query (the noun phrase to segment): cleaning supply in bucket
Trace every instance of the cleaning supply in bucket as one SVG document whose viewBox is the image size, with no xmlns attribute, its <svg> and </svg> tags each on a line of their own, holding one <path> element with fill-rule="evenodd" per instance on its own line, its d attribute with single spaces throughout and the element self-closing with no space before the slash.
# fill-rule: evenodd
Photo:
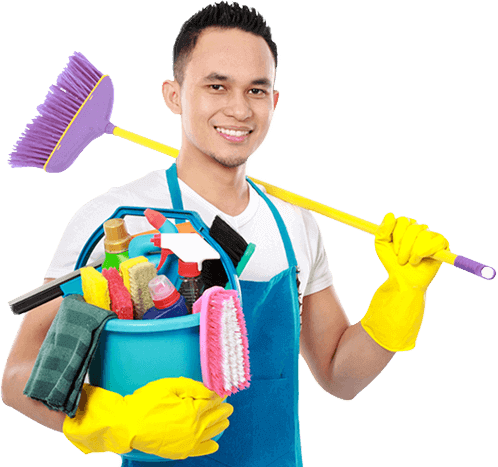
<svg viewBox="0 0 498 467">
<path fill-rule="evenodd" d="M 219 216 L 215 216 L 209 232 L 210 236 L 222 247 L 236 268 L 236 272 L 239 277 L 255 250 L 256 246 L 252 243 L 248 244 L 241 235 Z M 202 266 L 202 278 L 206 289 L 216 286 L 222 286 L 229 290 L 230 287 L 224 266 L 220 260 L 205 260 Z"/>
<path fill-rule="evenodd" d="M 116 268 L 112 267 L 112 268 L 102 270 L 102 274 L 108 282 L 108 286 L 111 304 L 111 310 L 116 313 L 119 319 L 126 319 L 133 320 L 133 305 L 129 291 L 125 287 L 121 276 Z"/>
<path fill-rule="evenodd" d="M 168 220 L 164 215 L 157 211 L 156 211 L 149 208 L 144 211 L 145 216 L 151 225 L 161 233 L 174 233 L 178 232 L 178 230 L 173 223 Z"/>
<path fill-rule="evenodd" d="M 244 254 L 248 247 L 248 245 L 244 238 L 219 216 L 215 216 L 212 224 L 209 230 L 209 234 L 225 251 L 235 267 L 239 264 Z M 202 266 L 202 277 L 206 289 L 215 286 L 224 286 L 229 281 L 224 267 L 220 260 L 206 260 Z"/>
<path fill-rule="evenodd" d="M 104 240 L 105 258 L 102 268 L 107 269 L 112 267 L 118 269 L 121 263 L 129 259 L 128 247 L 132 238 L 128 233 L 123 219 L 117 218 L 119 219 L 108 219 L 103 225 L 105 236 Z"/>
<path fill-rule="evenodd" d="M 131 258 L 138 256 L 144 256 L 148 257 L 150 261 L 155 261 L 151 256 L 155 257 L 161 250 L 150 244 L 150 239 L 152 238 L 152 234 L 136 236 L 130 243 L 129 253 Z M 159 212 L 149 208 L 148 208 L 143 212 L 150 225 L 156 229 L 154 233 L 158 231 L 161 233 L 178 233 L 177 227 Z M 157 272 L 168 275 L 174 269 L 173 258 L 172 258 L 164 265 L 162 270 Z"/>
<path fill-rule="evenodd" d="M 189 314 L 192 313 L 193 304 L 200 298 L 204 290 L 204 283 L 202 279 L 201 272 L 199 271 L 197 263 L 186 263 L 179 259 L 178 264 L 178 271 L 181 281 L 179 292 L 185 299 L 185 301 Z"/>
<path fill-rule="evenodd" d="M 124 284 L 127 289 L 131 292 L 130 287 L 130 280 L 129 271 L 131 267 L 142 262 L 148 262 L 147 258 L 143 256 L 139 256 L 137 257 L 131 258 L 124 262 L 119 265 L 119 271 L 123 279 Z"/>
<path fill-rule="evenodd" d="M 103 275 L 93 267 L 85 267 L 80 270 L 82 288 L 84 300 L 88 303 L 107 310 L 110 310 L 110 299 L 107 281 Z"/>
<path fill-rule="evenodd" d="M 148 309 L 142 318 L 143 320 L 150 319 L 159 319 L 183 316 L 188 314 L 188 310 L 184 298 L 177 290 L 168 278 L 163 275 L 158 275 L 149 282 L 148 286 L 154 305 L 152 308 Z"/>
<path fill-rule="evenodd" d="M 143 314 L 150 308 L 154 306 L 148 288 L 148 284 L 157 274 L 154 264 L 150 263 L 143 255 L 139 257 L 132 258 L 120 264 L 119 271 L 123 279 L 123 283 L 130 293 L 134 309 L 134 319 L 142 319 Z"/>
<path fill-rule="evenodd" d="M 249 243 L 240 261 L 239 262 L 236 267 L 236 273 L 238 277 L 240 277 L 247 264 L 254 253 L 256 248 L 256 245 L 252 243 Z M 228 281 L 225 286 L 225 288 L 227 291 L 230 287 L 230 285 Z"/>
<path fill-rule="evenodd" d="M 206 260 L 220 259 L 219 253 L 203 238 L 199 235 L 188 233 L 179 233 L 175 234 L 158 234 L 154 235 L 151 241 L 155 246 L 161 248 L 161 258 L 157 270 L 159 271 L 170 254 L 175 254 L 178 258 L 178 273 L 182 281 L 179 290 L 180 294 L 184 296 L 189 313 L 191 313 L 193 304 L 200 296 L 204 288 L 201 275 L 202 263 Z"/>
<path fill-rule="evenodd" d="M 154 264 L 148 261 L 136 264 L 128 269 L 130 284 L 130 293 L 133 304 L 134 312 L 134 319 L 141 319 L 148 309 L 154 307 L 154 303 L 150 294 L 148 287 L 149 282 L 158 275 Z"/>
<path fill-rule="evenodd" d="M 70 283 L 80 278 L 80 268 L 45 284 L 13 300 L 8 303 L 13 313 L 17 315 L 24 313 L 44 304 L 56 298 L 64 296 L 66 294 L 64 290 L 68 285 Z M 87 267 L 100 267 L 104 260 L 103 254 L 99 259 L 92 263 L 87 265 Z"/>
<path fill-rule="evenodd" d="M 240 303 L 237 292 L 233 290 L 226 290 L 221 287 L 215 286 L 205 291 L 199 300 L 194 303 L 193 313 L 200 313 L 200 343 L 202 376 L 204 385 L 222 397 L 227 396 L 249 387 L 251 377 L 250 373 L 249 352 L 246 323 Z"/>
</svg>

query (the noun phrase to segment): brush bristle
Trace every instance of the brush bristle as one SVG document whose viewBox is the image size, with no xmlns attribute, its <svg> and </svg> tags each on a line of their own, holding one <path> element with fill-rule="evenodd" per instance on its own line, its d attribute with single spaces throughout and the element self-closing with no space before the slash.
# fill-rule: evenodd
<svg viewBox="0 0 498 467">
<path fill-rule="evenodd" d="M 148 262 L 142 262 L 135 265 L 129 269 L 130 293 L 134 308 L 134 319 L 141 319 L 147 310 L 154 306 L 150 292 L 148 288 L 149 283 L 157 274 L 154 264 Z"/>
<path fill-rule="evenodd" d="M 199 312 L 207 314 L 201 322 L 205 323 L 205 328 L 201 330 L 205 336 L 203 366 L 203 377 L 205 385 L 222 397 L 233 394 L 250 386 L 250 377 L 249 354 L 247 332 L 245 321 L 238 297 L 234 290 L 226 291 L 220 287 L 213 287 L 205 297 L 194 304 L 194 312 Z M 208 301 L 203 303 L 202 299 Z"/>
<path fill-rule="evenodd" d="M 232 261 L 235 267 L 237 266 L 248 246 L 248 244 L 240 234 L 236 231 L 227 223 L 223 219 L 216 215 L 209 232 L 213 239 L 214 239 L 221 245 Z"/>
<path fill-rule="evenodd" d="M 119 271 L 123 279 L 124 284 L 126 288 L 130 291 L 130 279 L 129 270 L 137 264 L 149 261 L 143 256 L 139 256 L 137 257 L 131 258 L 119 264 Z"/>
<path fill-rule="evenodd" d="M 32 167 L 43 168 L 64 132 L 81 106 L 103 74 L 99 71 L 79 52 L 75 52 L 69 59 L 69 63 L 57 79 L 56 85 L 51 86 L 43 104 L 39 105 L 37 109 L 40 114 L 28 125 L 10 156 L 9 163 L 12 167 Z"/>
</svg>

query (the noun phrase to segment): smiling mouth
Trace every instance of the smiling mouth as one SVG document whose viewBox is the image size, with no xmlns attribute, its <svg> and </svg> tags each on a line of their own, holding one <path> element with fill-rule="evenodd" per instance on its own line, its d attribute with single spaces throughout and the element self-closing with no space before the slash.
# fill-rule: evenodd
<svg viewBox="0 0 498 467">
<path fill-rule="evenodd" d="M 241 138 L 246 136 L 250 134 L 254 130 L 234 130 L 221 127 L 215 127 L 216 131 L 222 135 L 227 136 L 235 137 L 237 138 Z"/>
</svg>

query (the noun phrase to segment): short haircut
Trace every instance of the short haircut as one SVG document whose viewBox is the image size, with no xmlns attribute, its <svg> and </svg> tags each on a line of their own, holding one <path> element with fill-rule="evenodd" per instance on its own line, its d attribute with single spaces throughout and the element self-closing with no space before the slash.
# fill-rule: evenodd
<svg viewBox="0 0 498 467">
<path fill-rule="evenodd" d="M 185 68 L 189 61 L 198 39 L 204 29 L 212 27 L 224 29 L 239 29 L 262 37 L 267 43 L 272 53 L 275 63 L 275 68 L 277 65 L 277 49 L 276 44 L 272 41 L 270 28 L 262 16 L 253 8 L 242 6 L 235 2 L 231 5 L 226 2 L 222 2 L 206 7 L 195 14 L 188 20 L 183 25 L 175 42 L 173 50 L 173 68 L 174 78 L 178 81 L 180 85 L 183 83 Z"/>
</svg>

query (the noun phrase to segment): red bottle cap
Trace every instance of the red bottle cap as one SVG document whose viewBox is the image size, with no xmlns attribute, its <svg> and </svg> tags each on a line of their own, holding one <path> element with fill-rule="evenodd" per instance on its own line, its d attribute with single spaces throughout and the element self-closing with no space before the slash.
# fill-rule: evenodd
<svg viewBox="0 0 498 467">
<path fill-rule="evenodd" d="M 168 278 L 163 275 L 159 275 L 154 278 L 150 281 L 148 285 L 151 296 L 155 306 L 158 309 L 164 309 L 175 304 L 181 296 Z"/>
<path fill-rule="evenodd" d="M 198 264 L 196 263 L 186 263 L 182 261 L 179 258 L 178 263 L 178 272 L 180 276 L 185 277 L 196 277 L 200 275 L 200 272 L 198 268 Z"/>
</svg>

